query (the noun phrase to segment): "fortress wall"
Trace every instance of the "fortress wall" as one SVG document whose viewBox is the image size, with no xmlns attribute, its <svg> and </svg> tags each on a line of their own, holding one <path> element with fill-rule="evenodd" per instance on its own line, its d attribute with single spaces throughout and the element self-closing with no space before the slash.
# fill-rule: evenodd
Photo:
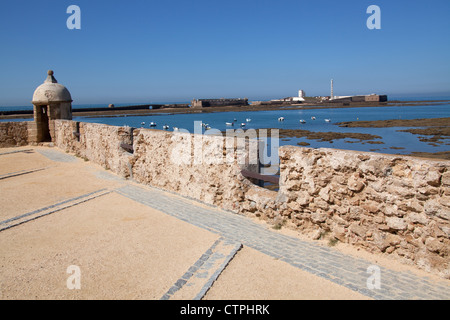
<svg viewBox="0 0 450 320">
<path fill-rule="evenodd" d="M 246 156 L 246 152 L 235 147 L 233 139 L 228 140 L 230 149 L 226 150 L 226 138 L 218 136 L 193 135 L 189 133 L 176 133 L 145 129 L 135 131 L 134 144 L 134 152 L 131 162 L 133 179 L 139 182 L 183 195 L 212 205 L 216 205 L 224 209 L 239 212 L 246 193 L 254 185 L 241 175 L 241 168 L 248 166 L 241 159 Z"/>
<path fill-rule="evenodd" d="M 28 130 L 29 122 L 0 122 L 0 148 L 11 147 L 23 146 L 28 144 Z"/>
<path fill-rule="evenodd" d="M 237 159 L 248 152 L 232 148 L 225 149 L 228 139 L 220 136 L 206 136 L 147 129 L 122 128 L 97 124 L 79 123 L 80 138 L 73 134 L 76 123 L 72 121 L 57 120 L 55 128 L 57 133 L 55 144 L 62 149 L 94 162 L 124 177 L 129 177 L 138 182 L 173 192 L 244 215 L 260 217 L 273 223 L 283 223 L 315 238 L 329 238 L 361 247 L 371 252 L 378 252 L 401 258 L 405 262 L 415 265 L 450 279 L 450 161 L 425 159 L 411 157 L 331 149 L 314 149 L 286 146 L 280 148 L 280 188 L 278 193 L 258 187 L 242 176 L 240 171 L 244 166 Z M 120 143 L 133 141 L 134 153 L 130 154 L 120 148 Z M 214 162 L 213 158 L 230 160 Z"/>
<path fill-rule="evenodd" d="M 246 192 L 251 189 L 263 189 L 253 184 L 242 176 L 241 172 L 243 168 L 255 171 L 257 159 L 249 157 L 249 149 L 257 147 L 250 142 L 246 141 L 243 147 L 239 147 L 235 139 L 209 135 L 195 135 L 188 133 L 176 133 L 150 129 L 137 129 L 111 126 L 100 124 L 82 123 L 66 120 L 55 120 L 55 144 L 58 148 L 100 165 L 123 177 L 132 179 L 141 183 L 173 192 L 238 213 L 242 211 L 246 198 Z M 132 144 L 135 153 L 131 154 L 120 147 L 121 143 Z M 75 135 L 78 126 L 79 138 Z"/>
<path fill-rule="evenodd" d="M 66 120 L 54 120 L 55 126 L 55 145 L 64 151 L 72 153 L 80 157 L 93 162 L 123 177 L 128 178 L 131 173 L 129 162 L 130 154 L 120 147 L 121 143 L 131 144 L 133 128 L 127 127 L 120 127 L 91 123 L 85 123 Z"/>
<path fill-rule="evenodd" d="M 280 184 L 278 213 L 301 230 L 316 230 L 316 236 L 329 233 L 333 238 L 365 248 L 372 252 L 383 252 L 397 256 L 408 262 L 413 263 L 429 271 L 434 271 L 445 277 L 450 279 L 450 161 L 442 161 L 400 156 L 329 149 L 311 149 L 287 146 L 280 148 Z"/>
</svg>

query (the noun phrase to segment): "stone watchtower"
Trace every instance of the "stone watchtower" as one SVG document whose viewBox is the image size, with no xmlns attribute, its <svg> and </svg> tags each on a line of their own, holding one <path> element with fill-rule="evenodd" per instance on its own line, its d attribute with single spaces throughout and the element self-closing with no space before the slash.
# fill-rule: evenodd
<svg viewBox="0 0 450 320">
<path fill-rule="evenodd" d="M 70 93 L 65 86 L 59 84 L 53 75 L 53 71 L 49 69 L 47 78 L 42 85 L 37 88 L 34 93 L 32 103 L 34 107 L 34 120 L 29 129 L 29 142 L 33 142 L 37 143 L 42 142 L 50 142 L 55 138 L 54 124 L 52 120 L 61 119 L 72 120 L 72 99 Z"/>
</svg>

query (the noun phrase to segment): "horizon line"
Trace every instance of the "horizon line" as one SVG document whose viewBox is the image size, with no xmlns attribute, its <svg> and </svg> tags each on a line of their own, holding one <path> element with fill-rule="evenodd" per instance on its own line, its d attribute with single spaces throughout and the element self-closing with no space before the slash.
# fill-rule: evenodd
<svg viewBox="0 0 450 320">
<path fill-rule="evenodd" d="M 113 102 L 88 102 L 72 103 L 73 106 L 80 105 L 101 105 L 118 104 L 116 105 L 125 104 L 149 104 L 172 103 L 182 103 L 191 102 L 193 98 L 189 99 L 176 98 L 172 99 L 168 99 L 146 100 L 139 100 L 124 102 L 125 101 Z M 425 92 L 421 93 L 383 93 L 379 95 L 384 95 L 398 97 L 404 98 L 409 97 L 424 97 L 437 98 L 442 97 L 450 98 L 450 92 Z M 0 103 L 0 107 L 23 107 L 32 106 L 31 100 L 28 104 L 15 103 L 9 104 L 4 104 Z M 258 98 L 251 98 L 245 97 L 250 101 L 267 101 L 281 98 L 264 98 L 266 99 Z M 312 95 L 306 97 L 325 97 L 330 95 Z M 366 94 L 351 94 L 347 96 L 368 95 Z M 213 98 L 204 97 L 203 99 L 211 99 Z M 229 99 L 230 97 L 225 98 Z"/>
</svg>

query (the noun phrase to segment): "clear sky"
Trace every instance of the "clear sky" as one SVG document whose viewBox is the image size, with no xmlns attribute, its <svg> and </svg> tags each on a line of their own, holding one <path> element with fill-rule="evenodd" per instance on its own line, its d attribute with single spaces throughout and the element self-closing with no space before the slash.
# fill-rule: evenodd
<svg viewBox="0 0 450 320">
<path fill-rule="evenodd" d="M 35 88 L 45 80 L 47 70 L 54 69 L 56 80 L 68 87 L 76 104 L 103 103 L 137 103 L 169 101 L 188 101 L 194 98 L 247 97 L 251 99 L 273 99 L 296 95 L 300 88 L 309 96 L 330 94 L 330 79 L 334 79 L 336 95 L 381 93 L 398 95 L 407 94 L 450 95 L 450 0 L 370 0 L 307 0 L 162 0 L 130 0 L 126 1 L 82 0 L 17 0 L 1 2 L 0 10 L 0 105 L 29 105 Z M 378 5 L 381 10 L 381 30 L 369 30 L 365 24 L 370 15 L 365 12 L 370 5 Z M 65 12 L 69 5 L 78 5 L 81 10 L 81 30 L 68 30 L 66 22 L 71 15 Z"/>
</svg>

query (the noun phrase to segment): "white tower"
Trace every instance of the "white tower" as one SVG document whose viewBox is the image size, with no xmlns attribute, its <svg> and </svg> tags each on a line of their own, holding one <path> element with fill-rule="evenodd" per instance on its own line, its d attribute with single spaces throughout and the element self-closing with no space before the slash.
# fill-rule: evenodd
<svg viewBox="0 0 450 320">
<path fill-rule="evenodd" d="M 331 79 L 331 91 L 330 100 L 333 100 L 334 98 L 334 94 L 333 89 L 334 91 L 333 84 L 333 79 Z"/>
</svg>

